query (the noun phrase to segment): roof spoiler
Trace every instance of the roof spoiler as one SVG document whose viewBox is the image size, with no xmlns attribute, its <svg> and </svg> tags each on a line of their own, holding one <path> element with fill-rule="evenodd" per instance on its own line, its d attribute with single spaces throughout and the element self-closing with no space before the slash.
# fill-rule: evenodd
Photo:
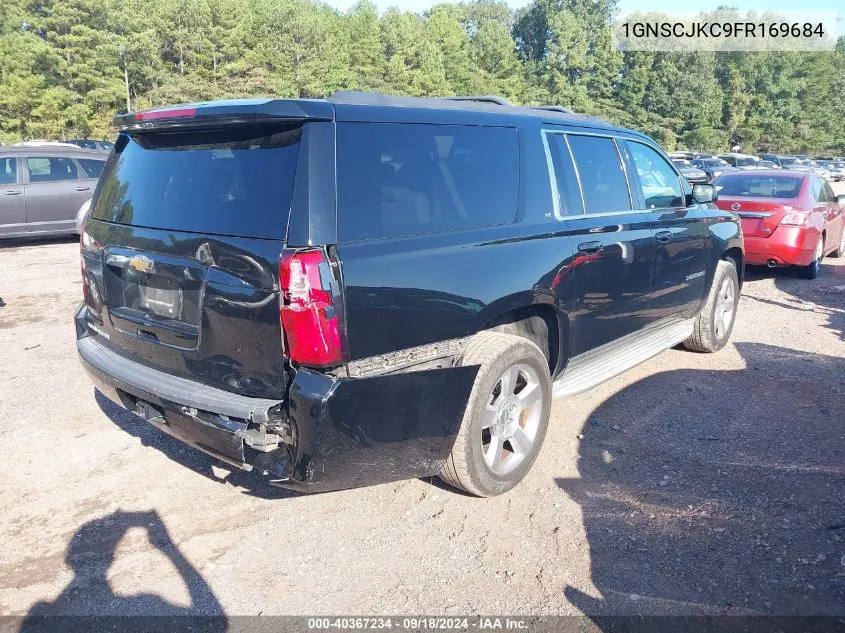
<svg viewBox="0 0 845 633">
<path fill-rule="evenodd" d="M 170 106 L 156 109 L 119 115 L 114 118 L 114 126 L 121 131 L 143 131 L 147 130 L 195 128 L 220 125 L 277 122 L 284 120 L 297 121 L 312 120 L 330 121 L 334 119 L 334 106 L 324 101 L 309 100 L 268 99 L 264 100 L 245 99 L 241 100 L 218 101 Z"/>
</svg>

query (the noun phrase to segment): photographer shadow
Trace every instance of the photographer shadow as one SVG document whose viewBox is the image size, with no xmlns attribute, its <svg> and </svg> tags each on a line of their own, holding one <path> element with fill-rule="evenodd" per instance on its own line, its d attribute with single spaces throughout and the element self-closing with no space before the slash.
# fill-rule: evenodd
<svg viewBox="0 0 845 633">
<path fill-rule="evenodd" d="M 88 631 L 110 630 L 116 626 L 122 631 L 150 631 L 184 629 L 187 623 L 194 632 L 213 633 L 227 631 L 228 623 L 223 608 L 208 584 L 175 545 L 159 515 L 155 511 L 139 512 L 116 512 L 84 524 L 73 536 L 67 547 L 65 561 L 74 573 L 73 579 L 53 602 L 38 602 L 31 608 L 20 629 L 21 633 L 31 633 L 51 631 Z M 174 604 L 157 594 L 117 595 L 109 582 L 108 573 L 115 560 L 117 547 L 122 538 L 133 528 L 145 529 L 150 544 L 166 557 L 177 571 L 190 597 L 189 607 Z"/>
</svg>

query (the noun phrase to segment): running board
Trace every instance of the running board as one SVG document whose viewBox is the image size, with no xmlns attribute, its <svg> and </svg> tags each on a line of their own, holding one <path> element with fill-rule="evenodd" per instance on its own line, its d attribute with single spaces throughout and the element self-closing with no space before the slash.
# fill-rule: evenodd
<svg viewBox="0 0 845 633">
<path fill-rule="evenodd" d="M 659 326 L 634 333 L 572 358 L 560 378 L 553 383 L 553 398 L 564 398 L 579 394 L 620 374 L 687 339 L 693 332 L 695 318 L 683 321 Z"/>
</svg>

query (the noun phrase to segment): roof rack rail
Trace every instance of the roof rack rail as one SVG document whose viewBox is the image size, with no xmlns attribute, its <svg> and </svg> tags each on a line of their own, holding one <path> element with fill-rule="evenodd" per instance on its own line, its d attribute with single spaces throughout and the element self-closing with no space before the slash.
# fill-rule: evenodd
<svg viewBox="0 0 845 633">
<path fill-rule="evenodd" d="M 565 107 L 556 105 L 544 105 L 540 106 L 528 106 L 534 109 L 550 111 L 559 112 L 569 114 L 574 114 L 574 111 Z"/>
<path fill-rule="evenodd" d="M 494 95 L 484 95 L 482 96 L 457 96 L 441 97 L 441 99 L 457 101 L 465 101 L 487 103 L 492 103 L 504 106 L 513 106 L 514 104 L 502 97 Z"/>
</svg>

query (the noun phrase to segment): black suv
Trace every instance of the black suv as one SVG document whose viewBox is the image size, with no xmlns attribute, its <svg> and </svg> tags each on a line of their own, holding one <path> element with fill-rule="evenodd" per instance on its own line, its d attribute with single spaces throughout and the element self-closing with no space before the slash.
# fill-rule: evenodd
<svg viewBox="0 0 845 633">
<path fill-rule="evenodd" d="M 711 353 L 725 346 L 733 325 L 743 268 L 743 241 L 737 218 L 712 206 L 713 186 L 688 184 L 654 142 L 640 133 L 554 107 L 515 107 L 496 97 L 425 99 L 340 92 L 327 100 L 246 100 L 183 106 L 120 116 L 120 135 L 99 183 L 81 242 L 84 300 L 75 317 L 82 362 L 103 393 L 165 431 L 233 465 L 265 474 L 273 484 L 311 491 L 338 489 L 437 474 L 451 484 L 482 496 L 499 494 L 519 483 L 534 462 L 546 433 L 552 399 L 582 392 L 676 344 Z"/>
</svg>

